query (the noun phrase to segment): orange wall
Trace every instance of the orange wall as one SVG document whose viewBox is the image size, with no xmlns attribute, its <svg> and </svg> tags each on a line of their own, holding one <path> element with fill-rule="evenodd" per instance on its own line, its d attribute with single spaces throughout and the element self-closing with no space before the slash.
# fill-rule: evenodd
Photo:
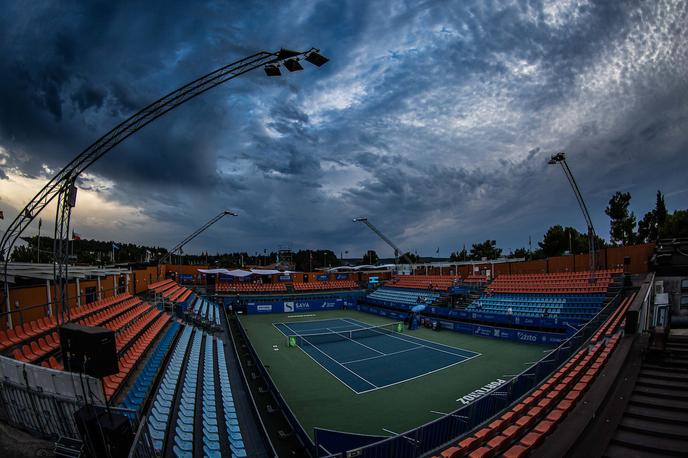
<svg viewBox="0 0 688 458">
<path fill-rule="evenodd" d="M 47 316 L 48 302 L 55 302 L 53 283 L 51 280 L 50 297 L 49 301 L 46 284 L 27 287 L 10 288 L 10 300 L 12 311 L 18 311 L 12 314 L 13 324 L 17 324 L 22 320 L 29 321 Z M 144 269 L 134 270 L 130 276 L 129 288 L 128 292 L 133 294 L 142 292 L 146 290 L 150 278 L 153 282 L 157 281 L 157 267 L 149 267 Z M 101 289 L 103 298 L 112 296 L 114 292 L 113 285 L 115 279 L 111 276 L 101 277 Z M 81 280 L 79 284 L 81 295 L 81 305 L 85 304 L 86 299 L 85 294 L 87 288 L 97 288 L 98 282 L 96 278 L 91 280 Z M 68 298 L 70 307 L 76 307 L 77 299 L 76 282 L 70 282 L 68 286 Z M 3 314 L 0 318 L 0 329 L 6 328 L 7 322 L 7 316 Z M 1 311 L 6 312 L 6 304 L 0 304 Z M 53 313 L 60 313 L 57 308 Z"/>
</svg>

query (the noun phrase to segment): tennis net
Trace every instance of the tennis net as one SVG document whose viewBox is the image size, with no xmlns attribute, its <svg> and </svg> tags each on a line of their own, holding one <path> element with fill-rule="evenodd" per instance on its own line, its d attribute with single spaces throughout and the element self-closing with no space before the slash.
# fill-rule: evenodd
<svg viewBox="0 0 688 458">
<path fill-rule="evenodd" d="M 288 335 L 288 344 L 290 347 L 314 345 L 351 340 L 357 340 L 372 337 L 378 337 L 384 335 L 390 335 L 402 332 L 404 323 L 398 322 L 383 325 L 347 330 L 332 330 L 331 332 L 294 335 Z"/>
</svg>

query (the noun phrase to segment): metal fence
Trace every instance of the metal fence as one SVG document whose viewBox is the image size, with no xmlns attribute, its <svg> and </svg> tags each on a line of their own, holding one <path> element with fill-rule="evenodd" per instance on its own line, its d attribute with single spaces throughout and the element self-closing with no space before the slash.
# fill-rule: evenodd
<svg viewBox="0 0 688 458">
<path fill-rule="evenodd" d="M 143 416 L 140 421 L 137 429 L 133 444 L 128 455 L 128 458 L 154 458 L 159 456 L 153 444 L 148 427 L 147 417 Z"/>
<path fill-rule="evenodd" d="M 533 365 L 504 384 L 494 389 L 475 401 L 443 417 L 404 433 L 358 449 L 348 451 L 353 456 L 368 458 L 386 458 L 392 456 L 400 458 L 412 458 L 436 450 L 453 441 L 489 420 L 537 386 L 557 368 L 566 362 L 577 351 L 583 346 L 618 305 L 621 297 L 620 292 L 592 319 L 572 336 Z M 337 457 L 344 455 L 340 453 L 328 456 Z"/>
<path fill-rule="evenodd" d="M 49 440 L 55 440 L 61 437 L 81 439 L 74 416 L 76 411 L 88 404 L 103 407 L 104 399 L 100 382 L 92 377 L 50 369 L 23 363 L 0 356 L 0 421 L 38 437 Z M 127 416 L 132 422 L 132 426 L 137 432 L 132 451 L 134 457 L 157 457 L 144 421 L 139 421 L 137 412 L 129 409 L 110 407 L 111 411 Z"/>
</svg>

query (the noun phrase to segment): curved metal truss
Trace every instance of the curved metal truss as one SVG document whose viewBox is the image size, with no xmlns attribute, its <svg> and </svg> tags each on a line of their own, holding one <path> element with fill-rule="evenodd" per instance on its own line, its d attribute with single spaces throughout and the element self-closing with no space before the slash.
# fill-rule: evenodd
<svg viewBox="0 0 688 458">
<path fill-rule="evenodd" d="M 328 60 L 320 55 L 318 49 L 312 48 L 303 52 L 282 49 L 276 52 L 262 51 L 222 67 L 195 80 L 173 91 L 147 106 L 112 129 L 85 149 L 51 179 L 11 222 L 0 242 L 0 260 L 4 260 L 4 285 L 5 301 L 8 300 L 7 268 L 11 251 L 20 236 L 42 210 L 57 197 L 57 206 L 54 237 L 54 252 L 55 256 L 54 271 L 55 300 L 60 307 L 57 320 L 69 319 L 69 307 L 67 298 L 68 248 L 70 219 L 76 193 L 75 182 L 80 174 L 120 143 L 150 123 L 182 104 L 215 87 L 260 67 L 264 67 L 269 76 L 279 75 L 279 64 L 283 62 L 290 71 L 302 69 L 298 60 L 305 59 L 317 66 L 324 64 Z"/>
</svg>

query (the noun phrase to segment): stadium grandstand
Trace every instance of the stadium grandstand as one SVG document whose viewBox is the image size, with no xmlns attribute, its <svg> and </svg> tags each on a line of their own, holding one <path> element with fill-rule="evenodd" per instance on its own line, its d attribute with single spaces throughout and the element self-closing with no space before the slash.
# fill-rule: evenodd
<svg viewBox="0 0 688 458">
<path fill-rule="evenodd" d="M 238 2 L 139 3 L 128 10 L 116 2 L 12 2 L 2 10 L 0 139 L 0 458 L 38 456 L 109 458 L 425 458 L 688 457 L 688 238 L 685 180 L 679 176 L 686 163 L 688 2 L 563 2 L 274 2 L 252 8 Z M 654 207 L 641 217 L 629 191 L 655 189 L 650 179 L 660 180 L 680 206 L 670 213 L 660 190 Z M 274 43 L 281 36 L 302 44 L 315 36 L 341 58 L 333 64 L 316 48 L 259 50 L 256 39 Z M 558 144 L 571 149 L 587 181 L 579 188 L 564 151 L 544 151 Z M 608 201 L 587 205 L 580 191 L 589 187 L 593 196 L 618 188 Z M 594 227 L 603 210 L 609 218 L 610 240 L 598 236 Z M 167 114 L 185 105 L 193 110 L 191 120 Z M 76 229 L 117 241 L 84 240 Z M 91 134 L 109 122 L 113 127 L 97 139 Z M 557 223 L 574 224 L 581 211 L 584 231 Z M 233 227 L 211 237 L 207 231 L 227 224 Z M 546 168 L 557 181 L 537 180 Z M 73 147 L 85 148 L 65 161 Z M 48 238 L 42 223 L 54 224 Z M 575 196 L 561 196 L 568 185 Z"/>
<path fill-rule="evenodd" d="M 398 275 L 388 270 L 315 272 L 271 271 L 227 274 L 200 266 L 162 266 L 114 271 L 96 268 L 78 273 L 79 291 L 63 321 L 111 332 L 117 370 L 103 376 L 81 375 L 86 391 L 73 378 L 78 374 L 61 341 L 60 315 L 54 304 L 29 304 L 39 285 L 10 289 L 14 301 L 26 306 L 4 315 L 0 333 L 1 421 L 63 448 L 91 446 L 73 419 L 86 402 L 107 407 L 130 425 L 126 448 L 139 456 L 346 456 L 354 451 L 360 456 L 507 457 L 534 456 L 627 456 L 682 455 L 686 442 L 681 404 L 685 396 L 684 325 L 688 326 L 680 308 L 682 294 L 688 294 L 688 280 L 672 275 L 671 265 L 649 274 L 646 267 L 671 248 L 669 242 L 660 246 L 607 249 L 604 269 L 532 272 L 538 261 L 517 261 L 501 264 L 471 262 L 447 267 L 448 275 L 432 272 L 445 266 L 416 266 L 414 275 Z M 13 270 L 29 284 L 42 268 Z M 574 260 L 549 258 L 550 266 Z M 182 285 L 176 279 L 183 275 L 193 279 Z"/>
</svg>

